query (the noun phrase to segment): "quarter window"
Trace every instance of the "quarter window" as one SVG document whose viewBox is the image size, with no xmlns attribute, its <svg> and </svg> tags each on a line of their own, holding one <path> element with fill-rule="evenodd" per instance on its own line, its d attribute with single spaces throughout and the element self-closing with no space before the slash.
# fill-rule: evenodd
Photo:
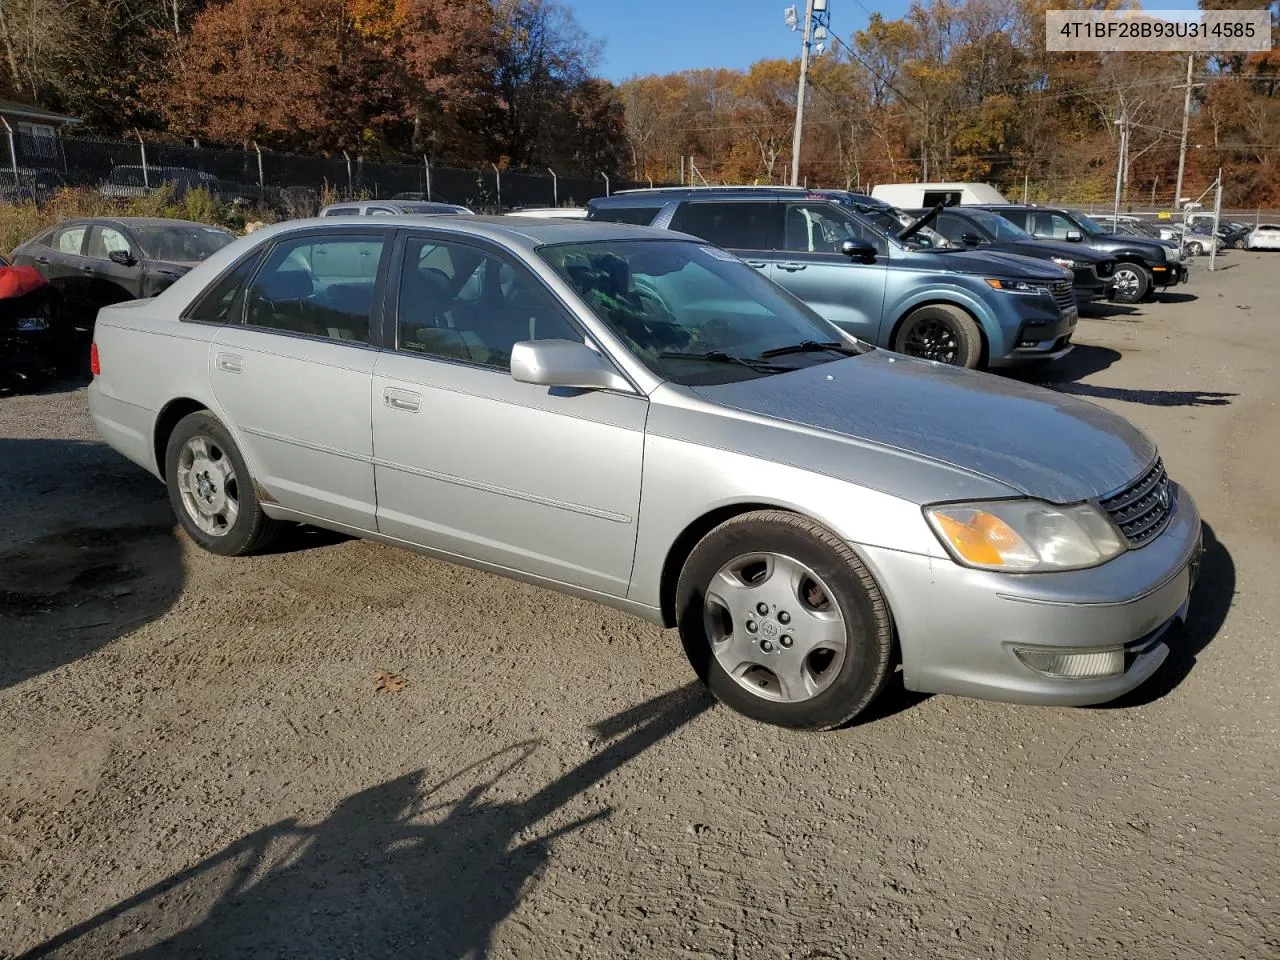
<svg viewBox="0 0 1280 960">
<path fill-rule="evenodd" d="M 564 311 L 526 270 L 480 248 L 416 237 L 407 243 L 398 299 L 398 348 L 403 351 L 509 369 L 511 350 L 516 342 L 551 339 L 582 340 Z"/>
<path fill-rule="evenodd" d="M 363 343 L 369 343 L 376 279 L 386 238 L 374 235 L 344 235 L 340 236 L 311 236 L 278 242 L 248 289 L 246 300 L 246 321 L 249 325 L 319 337 Z"/>
<path fill-rule="evenodd" d="M 690 202 L 682 204 L 672 219 L 670 229 L 690 234 L 727 249 L 772 250 L 777 246 L 777 220 L 780 214 L 780 206 L 777 202 L 741 201 L 724 202 Z"/>
<path fill-rule="evenodd" d="M 52 238 L 52 245 L 54 249 L 61 253 L 80 256 L 85 235 L 88 229 L 85 225 L 62 228 L 55 233 Z"/>
<path fill-rule="evenodd" d="M 238 323 L 240 319 L 238 307 L 243 303 L 241 296 L 245 285 L 260 260 L 260 256 L 252 256 L 214 283 L 184 318 L 192 321 L 215 324 Z"/>
</svg>

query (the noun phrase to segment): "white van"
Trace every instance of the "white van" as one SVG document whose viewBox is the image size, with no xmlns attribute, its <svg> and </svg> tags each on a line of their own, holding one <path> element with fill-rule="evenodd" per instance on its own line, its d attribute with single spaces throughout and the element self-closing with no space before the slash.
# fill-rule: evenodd
<svg viewBox="0 0 1280 960">
<path fill-rule="evenodd" d="M 871 196 L 901 209 L 919 209 L 933 207 L 940 203 L 945 205 L 1004 204 L 1009 202 L 1001 193 L 989 184 L 965 182 L 932 182 L 918 183 L 881 184 L 872 188 Z"/>
</svg>

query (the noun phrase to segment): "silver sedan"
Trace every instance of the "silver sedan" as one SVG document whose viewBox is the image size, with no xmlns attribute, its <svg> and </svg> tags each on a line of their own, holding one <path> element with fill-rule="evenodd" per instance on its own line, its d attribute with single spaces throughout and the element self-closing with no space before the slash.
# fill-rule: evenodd
<svg viewBox="0 0 1280 960">
<path fill-rule="evenodd" d="M 755 719 L 794 727 L 833 728 L 866 709 L 899 666 L 907 688 L 1031 703 L 1084 704 L 1109 700 L 1144 682 L 1165 658 L 1187 606 L 1200 552 L 1200 520 L 1190 496 L 1168 477 L 1153 443 L 1122 418 L 1080 400 L 996 377 L 909 359 L 856 342 L 730 254 L 680 234 L 611 224 L 502 219 L 385 217 L 295 221 L 264 229 L 225 248 L 156 298 L 104 308 L 97 321 L 90 400 L 95 427 L 108 443 L 164 481 L 180 524 L 202 548 L 231 556 L 264 549 L 285 522 L 317 524 L 607 603 L 676 629 L 694 669 L 721 700 Z"/>
</svg>

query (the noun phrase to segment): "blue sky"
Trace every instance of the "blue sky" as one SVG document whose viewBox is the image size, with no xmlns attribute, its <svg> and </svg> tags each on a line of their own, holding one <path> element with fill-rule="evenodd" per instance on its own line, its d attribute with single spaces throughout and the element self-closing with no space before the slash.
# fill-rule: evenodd
<svg viewBox="0 0 1280 960">
<path fill-rule="evenodd" d="M 761 58 L 797 56 L 800 50 L 800 34 L 791 32 L 783 20 L 783 10 L 794 3 L 803 14 L 804 0 L 561 0 L 574 10 L 580 23 L 593 36 L 606 41 L 600 70 L 603 76 L 616 81 L 635 75 L 716 66 L 742 68 Z M 891 19 L 902 16 L 910 0 L 896 0 L 883 4 L 868 0 L 828 0 L 833 31 L 845 39 L 867 23 L 867 10 L 877 11 Z M 1195 9 L 1196 0 L 1156 0 L 1145 5 L 1152 9 Z"/>
</svg>

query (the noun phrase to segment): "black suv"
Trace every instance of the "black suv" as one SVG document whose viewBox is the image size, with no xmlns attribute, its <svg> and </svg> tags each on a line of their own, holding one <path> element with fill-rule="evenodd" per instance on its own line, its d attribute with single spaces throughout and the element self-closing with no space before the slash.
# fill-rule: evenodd
<svg viewBox="0 0 1280 960">
<path fill-rule="evenodd" d="M 1188 280 L 1187 268 L 1180 262 L 1180 253 L 1165 246 L 1160 242 L 1109 233 L 1083 213 L 1068 209 L 1015 204 L 974 207 L 998 214 L 1038 238 L 1065 241 L 1113 257 L 1117 264 L 1114 273 L 1114 299 L 1124 303 L 1136 303 L 1149 297 L 1156 287 L 1165 288 Z"/>
<path fill-rule="evenodd" d="M 1080 244 L 1038 239 L 1007 219 L 987 210 L 964 206 L 942 209 L 925 222 L 931 229 L 953 243 L 970 248 L 998 250 L 1049 260 L 1073 272 L 1076 300 L 1081 303 L 1096 301 L 1110 296 L 1116 262 L 1112 256 L 1085 248 Z M 914 216 L 925 218 L 932 210 L 907 211 Z"/>
</svg>

